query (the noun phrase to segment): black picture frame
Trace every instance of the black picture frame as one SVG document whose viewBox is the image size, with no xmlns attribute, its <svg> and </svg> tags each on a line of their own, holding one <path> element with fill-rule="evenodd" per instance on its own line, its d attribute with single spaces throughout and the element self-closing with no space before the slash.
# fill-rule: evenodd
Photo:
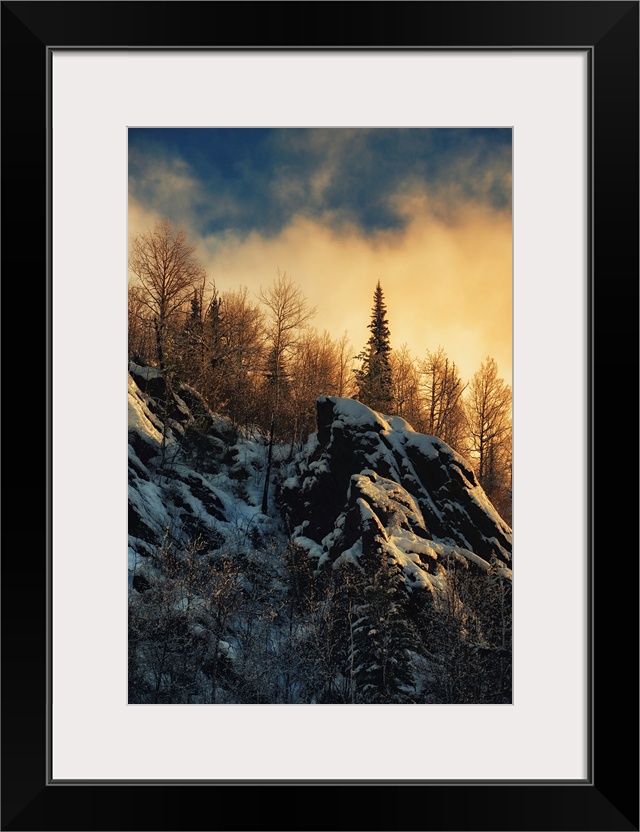
<svg viewBox="0 0 640 832">
<path fill-rule="evenodd" d="M 19 316 L 29 342 L 5 352 L 5 390 L 22 389 L 20 420 L 9 404 L 7 437 L 20 445 L 20 462 L 10 466 L 7 493 L 16 499 L 16 513 L 5 512 L 5 547 L 2 560 L 2 830 L 246 829 L 638 830 L 638 572 L 636 455 L 638 355 L 638 2 L 480 2 L 262 2 L 2 2 L 2 96 L 3 270 L 6 308 Z M 48 781 L 49 636 L 48 580 L 50 567 L 51 473 L 50 189 L 47 138 L 50 127 L 49 62 L 52 48 L 80 48 L 412 48 L 585 49 L 590 59 L 591 109 L 589 208 L 591 226 L 589 395 L 591 456 L 589 463 L 590 718 L 588 778 L 584 781 L 366 782 L 192 784 L 180 783 L 56 783 Z M 549 454 L 566 488 L 583 488 L 561 467 L 561 444 Z M 35 536 L 32 520 L 17 521 L 26 507 L 43 518 L 42 533 Z"/>
</svg>

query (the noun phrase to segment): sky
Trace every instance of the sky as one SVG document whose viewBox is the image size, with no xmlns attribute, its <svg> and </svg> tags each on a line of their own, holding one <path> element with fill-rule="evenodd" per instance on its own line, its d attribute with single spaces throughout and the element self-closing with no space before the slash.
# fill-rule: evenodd
<svg viewBox="0 0 640 832">
<path fill-rule="evenodd" d="M 497 361 L 500 375 L 511 384 L 512 358 L 512 138 L 510 129 L 411 128 L 225 129 L 130 128 L 129 133 L 129 239 L 147 231 L 163 216 L 186 230 L 209 277 L 220 292 L 245 286 L 256 299 L 261 287 L 271 286 L 279 271 L 292 278 L 317 312 L 311 324 L 338 337 L 347 331 L 356 354 L 366 345 L 375 285 L 380 280 L 386 302 L 392 349 L 407 345 L 416 359 L 442 346 L 468 381 L 489 354 Z"/>
</svg>

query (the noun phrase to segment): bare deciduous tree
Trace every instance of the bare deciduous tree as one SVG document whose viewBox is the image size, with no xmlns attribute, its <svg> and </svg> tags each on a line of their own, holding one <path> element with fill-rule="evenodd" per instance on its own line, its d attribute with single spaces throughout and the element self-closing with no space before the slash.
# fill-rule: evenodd
<svg viewBox="0 0 640 832">
<path fill-rule="evenodd" d="M 184 230 L 173 226 L 168 219 L 163 219 L 151 230 L 136 237 L 132 243 L 129 264 L 130 271 L 136 276 L 140 288 L 139 297 L 142 303 L 150 312 L 155 332 L 159 365 L 163 372 L 166 366 L 168 333 L 170 325 L 187 300 L 192 297 L 194 289 L 201 285 L 205 278 L 205 271 L 195 256 L 195 246 L 189 244 Z"/>
<path fill-rule="evenodd" d="M 419 391 L 419 379 L 414 360 L 406 343 L 390 354 L 390 362 L 392 371 L 393 405 L 393 412 L 407 420 L 415 430 L 419 430 L 421 423 L 421 405 Z"/>
<path fill-rule="evenodd" d="M 216 376 L 217 404 L 222 404 L 224 413 L 230 416 L 235 425 L 247 427 L 249 420 L 256 417 L 257 381 L 263 367 L 264 339 L 263 314 L 259 306 L 250 299 L 247 287 L 243 286 L 236 290 L 223 293 L 219 314 L 219 329 L 218 350 L 212 361 L 211 370 Z"/>
<path fill-rule="evenodd" d="M 510 387 L 498 374 L 498 366 L 495 360 L 488 356 L 474 376 L 469 386 L 465 404 L 468 436 L 468 453 L 475 466 L 479 480 L 490 499 L 503 515 L 507 514 L 505 508 L 510 502 L 509 498 L 511 483 L 512 392 Z M 511 517 L 505 517 L 509 523 Z"/>
<path fill-rule="evenodd" d="M 467 385 L 463 384 L 455 363 L 450 361 L 443 348 L 439 347 L 435 352 L 427 351 L 426 359 L 421 362 L 420 369 L 423 381 L 424 411 L 424 421 L 422 427 L 425 433 L 437 436 L 456 450 L 462 451 L 465 422 L 461 397 Z"/>
<path fill-rule="evenodd" d="M 342 336 L 337 340 L 336 345 L 338 355 L 339 371 L 337 395 L 341 397 L 351 397 L 355 394 L 355 389 L 353 381 L 353 371 L 355 358 L 353 346 L 350 341 L 346 329 Z"/>
<path fill-rule="evenodd" d="M 141 296 L 141 288 L 130 284 L 128 288 L 128 353 L 130 359 L 139 363 L 147 362 L 154 349 L 154 340 L 152 323 L 148 309 Z"/>
<path fill-rule="evenodd" d="M 276 281 L 266 289 L 261 288 L 259 297 L 267 312 L 267 321 L 266 326 L 271 377 L 273 393 L 271 401 L 270 437 L 262 509 L 263 513 L 267 513 L 267 505 L 275 422 L 280 406 L 280 399 L 285 359 L 297 345 L 301 332 L 315 314 L 315 308 L 310 308 L 300 289 L 285 272 L 278 271 Z"/>
<path fill-rule="evenodd" d="M 291 454 L 297 440 L 305 441 L 310 433 L 316 429 L 316 407 L 317 397 L 321 395 L 336 395 L 339 387 L 339 359 L 338 348 L 326 330 L 321 335 L 314 329 L 308 329 L 302 336 L 296 347 L 295 353 L 288 365 L 292 423 L 291 430 Z"/>
</svg>

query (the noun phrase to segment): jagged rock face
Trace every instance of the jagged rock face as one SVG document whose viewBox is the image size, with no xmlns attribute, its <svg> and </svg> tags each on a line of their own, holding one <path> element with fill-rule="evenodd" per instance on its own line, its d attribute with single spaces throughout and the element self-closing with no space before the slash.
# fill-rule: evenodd
<svg viewBox="0 0 640 832">
<path fill-rule="evenodd" d="M 128 512 L 129 560 L 144 565 L 144 560 L 155 553 L 169 534 L 174 546 L 185 546 L 190 541 L 200 541 L 206 551 L 213 551 L 228 541 L 232 531 L 237 537 L 237 528 L 256 513 L 258 496 L 238 498 L 236 491 L 247 493 L 246 481 L 253 474 L 251 448 L 238 443 L 237 434 L 229 421 L 213 414 L 196 390 L 177 382 L 169 391 L 158 369 L 131 364 L 129 374 L 129 505 Z M 243 459 L 237 458 L 241 450 Z"/>
<path fill-rule="evenodd" d="M 216 540 L 216 521 L 224 521 L 223 504 L 202 473 L 196 473 L 184 464 L 198 455 L 204 461 L 200 469 L 205 471 L 218 464 L 225 447 L 223 438 L 211 415 L 186 385 L 168 395 L 164 380 L 148 368 L 136 369 L 134 364 L 129 381 L 129 488 L 128 529 L 130 550 L 138 555 L 147 556 L 161 544 L 168 528 L 177 540 L 204 538 L 211 544 Z M 162 419 L 164 406 L 167 412 L 166 422 Z M 198 442 L 205 444 L 195 448 L 196 434 Z M 200 422 L 205 431 L 195 427 Z"/>
<path fill-rule="evenodd" d="M 384 417 L 354 400 L 322 396 L 318 401 L 318 422 L 317 443 L 296 459 L 296 475 L 284 481 L 279 498 L 293 535 L 321 564 L 347 558 L 360 562 L 372 553 L 385 551 L 402 565 L 407 584 L 430 584 L 429 576 L 439 573 L 437 564 L 452 556 L 484 569 L 495 558 L 507 565 L 511 562 L 511 531 L 492 506 L 467 462 L 439 439 L 415 433 L 405 420 L 398 417 Z"/>
<path fill-rule="evenodd" d="M 403 419 L 382 416 L 354 400 L 325 397 L 318 399 L 318 429 L 292 464 L 281 454 L 275 473 L 278 510 L 271 503 L 268 516 L 260 512 L 266 453 L 265 438 L 238 438 L 229 421 L 212 413 L 195 390 L 178 383 L 169 392 L 158 370 L 131 365 L 129 383 L 129 561 L 144 569 L 169 532 L 178 547 L 199 539 L 209 552 L 260 545 L 264 535 L 278 535 L 284 549 L 290 536 L 322 566 L 352 560 L 372 573 L 383 554 L 401 564 L 406 586 L 436 589 L 452 557 L 468 569 L 486 571 L 494 558 L 504 564 L 503 575 L 510 577 L 511 531 L 493 508 L 466 462 L 438 438 L 416 434 Z"/>
</svg>

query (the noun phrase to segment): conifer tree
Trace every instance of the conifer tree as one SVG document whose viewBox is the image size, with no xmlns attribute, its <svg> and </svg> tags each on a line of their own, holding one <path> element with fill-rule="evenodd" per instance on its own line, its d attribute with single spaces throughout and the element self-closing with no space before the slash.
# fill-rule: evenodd
<svg viewBox="0 0 640 832">
<path fill-rule="evenodd" d="M 181 374 L 184 381 L 201 389 L 204 378 L 204 346 L 203 329 L 202 298 L 204 290 L 204 282 L 201 287 L 194 288 L 190 306 L 190 311 L 178 340 L 180 355 Z"/>
<path fill-rule="evenodd" d="M 364 590 L 363 602 L 357 610 L 359 617 L 354 623 L 351 661 L 354 667 L 355 701 L 367 703 L 400 703 L 413 701 L 412 694 L 415 684 L 413 675 L 411 654 L 415 647 L 417 638 L 407 614 L 407 597 L 402 585 L 403 579 L 400 566 L 383 552 L 379 567 Z"/>
<path fill-rule="evenodd" d="M 358 357 L 363 362 L 360 368 L 356 373 L 356 380 L 358 391 L 358 400 L 375 410 L 388 413 L 393 403 L 393 396 L 392 373 L 390 361 L 390 333 L 382 288 L 378 280 L 374 294 L 374 300 L 370 323 L 368 327 L 371 333 L 364 351 Z"/>
</svg>

